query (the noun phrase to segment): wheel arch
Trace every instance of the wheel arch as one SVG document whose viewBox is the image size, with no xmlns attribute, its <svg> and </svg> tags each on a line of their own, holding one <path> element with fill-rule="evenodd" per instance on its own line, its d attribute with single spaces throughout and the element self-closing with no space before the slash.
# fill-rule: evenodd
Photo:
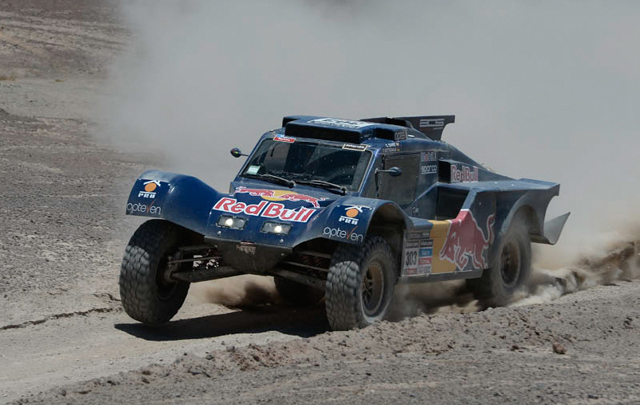
<svg viewBox="0 0 640 405">
<path fill-rule="evenodd" d="M 499 214 L 496 224 L 495 240 L 492 246 L 489 258 L 489 263 L 491 263 L 501 244 L 501 241 L 515 221 L 521 222 L 525 226 L 530 237 L 541 234 L 543 230 L 544 219 L 549 199 L 542 201 L 538 193 L 529 192 L 515 196 L 510 193 L 498 194 L 496 202 L 496 209 Z"/>
<path fill-rule="evenodd" d="M 382 237 L 391 247 L 395 256 L 402 250 L 402 241 L 404 230 L 411 226 L 412 221 L 396 203 L 389 201 L 364 198 L 352 198 L 342 198 L 315 220 L 310 231 L 305 234 L 298 242 L 296 246 L 310 241 L 319 238 L 334 242 L 338 244 L 349 244 L 359 246 L 363 245 L 366 237 L 373 235 Z M 360 207 L 360 213 L 349 218 L 345 217 L 345 212 L 352 207 Z M 336 228 L 340 233 L 335 234 L 329 232 Z"/>
<path fill-rule="evenodd" d="M 193 230 L 201 234 L 205 234 L 211 208 L 222 194 L 195 177 L 154 170 L 145 172 L 139 176 L 131 190 L 127 203 L 126 214 L 166 220 L 182 227 Z M 157 186 L 152 193 L 144 193 L 145 185 L 153 181 Z"/>
<path fill-rule="evenodd" d="M 398 276 L 400 272 L 400 264 L 404 231 L 407 229 L 406 216 L 400 208 L 392 204 L 386 204 L 379 207 L 372 216 L 367 229 L 367 236 L 378 236 L 384 239 L 390 247 L 397 263 L 396 271 Z"/>
</svg>

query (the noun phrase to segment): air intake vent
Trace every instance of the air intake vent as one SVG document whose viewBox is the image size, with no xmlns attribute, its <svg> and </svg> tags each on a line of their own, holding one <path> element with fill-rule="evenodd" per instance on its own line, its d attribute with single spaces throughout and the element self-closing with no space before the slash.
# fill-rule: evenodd
<svg viewBox="0 0 640 405">
<path fill-rule="evenodd" d="M 358 131 L 352 131 L 343 129 L 313 126 L 305 123 L 289 122 L 285 128 L 285 133 L 287 136 L 318 139 L 358 144 L 371 137 L 371 131 L 367 131 L 368 133 L 362 133 Z"/>
</svg>

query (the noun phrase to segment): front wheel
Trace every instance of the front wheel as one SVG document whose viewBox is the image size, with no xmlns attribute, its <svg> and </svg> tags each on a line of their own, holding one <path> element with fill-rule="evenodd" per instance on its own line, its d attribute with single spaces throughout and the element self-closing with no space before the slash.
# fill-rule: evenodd
<svg viewBox="0 0 640 405">
<path fill-rule="evenodd" d="M 524 221 L 516 217 L 512 221 L 497 250 L 489 269 L 485 270 L 481 278 L 467 280 L 467 285 L 477 298 L 492 306 L 504 306 L 510 303 L 514 293 L 526 283 L 531 271 L 531 244 L 528 229 Z"/>
<path fill-rule="evenodd" d="M 134 319 L 147 324 L 159 324 L 169 321 L 177 312 L 185 301 L 190 284 L 186 282 L 175 281 L 170 278 L 170 273 L 174 271 L 186 271 L 192 263 L 184 263 L 176 265 L 168 265 L 170 256 L 175 254 L 180 246 L 189 236 L 186 230 L 172 223 L 161 220 L 152 220 L 142 224 L 136 231 L 127 245 L 123 259 L 119 281 L 122 304 L 127 314 Z"/>
<path fill-rule="evenodd" d="M 397 264 L 391 249 L 384 239 L 377 237 L 371 237 L 366 239 L 364 246 L 346 245 L 340 245 L 336 250 L 332 259 L 326 285 L 326 309 L 328 321 L 333 330 L 345 330 L 363 328 L 383 319 L 389 310 L 396 282 Z"/>
</svg>

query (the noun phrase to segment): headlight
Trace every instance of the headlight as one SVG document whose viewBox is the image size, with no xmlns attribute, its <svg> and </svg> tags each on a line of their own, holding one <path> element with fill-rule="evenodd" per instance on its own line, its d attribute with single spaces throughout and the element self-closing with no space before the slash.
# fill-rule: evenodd
<svg viewBox="0 0 640 405">
<path fill-rule="evenodd" d="M 233 229 L 238 230 L 242 230 L 245 226 L 247 222 L 246 218 L 234 217 L 227 215 L 221 215 L 217 221 L 217 225 L 221 227 Z"/>
<path fill-rule="evenodd" d="M 291 225 L 287 224 L 272 222 L 265 222 L 261 228 L 261 232 L 268 233 L 278 234 L 283 235 L 287 235 L 291 229 Z"/>
</svg>

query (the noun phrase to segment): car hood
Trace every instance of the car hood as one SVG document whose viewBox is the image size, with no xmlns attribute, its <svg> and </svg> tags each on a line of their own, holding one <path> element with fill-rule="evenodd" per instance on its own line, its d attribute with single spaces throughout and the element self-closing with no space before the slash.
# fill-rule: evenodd
<svg viewBox="0 0 640 405">
<path fill-rule="evenodd" d="M 363 243 L 370 219 L 380 205 L 389 205 L 389 201 L 374 200 L 351 194 L 342 196 L 324 189 L 300 185 L 291 189 L 265 182 L 241 180 L 231 183 L 231 193 L 221 193 L 194 177 L 174 173 L 152 170 L 142 174 L 132 188 L 127 204 L 126 214 L 167 220 L 203 235 L 206 240 L 217 246 L 230 245 L 236 248 L 241 244 L 246 251 L 254 250 L 250 245 L 279 248 L 285 255 L 300 244 L 313 239 L 322 238 L 346 243 L 359 244 Z M 227 226 L 228 217 L 241 219 L 242 226 Z M 265 224 L 273 223 L 272 229 L 266 229 Z"/>
<path fill-rule="evenodd" d="M 228 195 L 221 194 L 211 209 L 207 229 L 207 236 L 214 239 L 251 243 L 284 247 L 292 247 L 311 237 L 315 234 L 316 223 L 321 223 L 324 216 L 328 215 L 337 201 L 346 197 L 323 190 L 306 187 L 285 188 L 274 184 L 239 182 L 235 182 L 231 185 L 233 191 Z M 241 229 L 235 229 L 225 226 L 221 217 L 241 218 L 246 221 Z M 285 229 L 289 230 L 285 233 L 275 233 L 265 230 L 265 223 L 283 224 Z"/>
</svg>

